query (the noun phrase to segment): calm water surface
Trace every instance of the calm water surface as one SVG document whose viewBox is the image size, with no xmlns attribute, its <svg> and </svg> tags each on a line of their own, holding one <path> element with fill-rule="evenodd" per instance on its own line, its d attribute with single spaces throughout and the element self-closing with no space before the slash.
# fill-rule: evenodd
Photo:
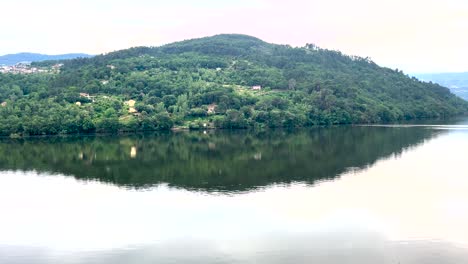
<svg viewBox="0 0 468 264">
<path fill-rule="evenodd" d="M 0 263 L 232 263 L 350 263 L 363 264 L 388 263 L 463 264 L 468 262 L 468 121 L 431 126 L 348 127 L 258 132 L 239 131 L 227 132 L 150 134 L 114 137 L 95 137 L 37 138 L 25 140 L 0 139 Z"/>
</svg>

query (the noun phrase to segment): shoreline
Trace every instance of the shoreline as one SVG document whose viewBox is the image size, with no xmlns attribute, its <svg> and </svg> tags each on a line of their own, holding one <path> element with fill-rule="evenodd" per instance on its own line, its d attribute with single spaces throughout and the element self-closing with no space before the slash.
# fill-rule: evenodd
<svg viewBox="0 0 468 264">
<path fill-rule="evenodd" d="M 52 137 L 80 137 L 97 136 L 101 137 L 110 136 L 118 136 L 133 135 L 153 133 L 170 133 L 193 132 L 198 131 L 198 132 L 219 131 L 257 131 L 279 129 L 294 129 L 317 128 L 346 127 L 352 126 L 363 127 L 437 127 L 441 127 L 445 126 L 447 122 L 452 120 L 456 122 L 468 118 L 468 115 L 463 115 L 459 116 L 455 116 L 447 118 L 439 118 L 435 119 L 431 118 L 406 120 L 405 121 L 388 123 L 367 123 L 345 124 L 317 125 L 293 127 L 258 127 L 234 128 L 218 128 L 210 126 L 208 127 L 194 129 L 186 126 L 175 126 L 166 130 L 153 130 L 131 131 L 105 132 L 76 133 L 33 135 L 28 135 L 14 134 L 7 136 L 0 136 L 0 140 L 9 139 L 47 138 Z M 425 123 L 428 121 L 432 121 L 433 122 Z M 463 128 L 468 127 L 466 124 Z"/>
</svg>

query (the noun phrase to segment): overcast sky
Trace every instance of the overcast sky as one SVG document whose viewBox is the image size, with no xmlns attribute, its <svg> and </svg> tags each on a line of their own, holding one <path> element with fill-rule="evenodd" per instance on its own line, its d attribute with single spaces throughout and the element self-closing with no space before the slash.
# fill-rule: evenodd
<svg viewBox="0 0 468 264">
<path fill-rule="evenodd" d="M 323 48 L 337 49 L 347 54 L 370 57 L 380 65 L 415 73 L 428 72 L 468 71 L 468 0 L 163 0 L 16 0 L 0 2 L 0 55 L 27 51 L 51 54 L 78 52 L 96 54 L 136 46 L 156 46 L 175 41 L 224 33 L 240 33 L 255 36 L 269 42 L 302 46 L 307 43 L 314 43 Z"/>
</svg>

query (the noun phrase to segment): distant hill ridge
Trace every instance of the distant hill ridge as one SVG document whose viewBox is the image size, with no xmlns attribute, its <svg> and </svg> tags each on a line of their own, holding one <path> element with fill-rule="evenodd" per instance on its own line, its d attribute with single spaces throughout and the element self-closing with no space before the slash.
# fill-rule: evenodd
<svg viewBox="0 0 468 264">
<path fill-rule="evenodd" d="M 92 57 L 92 55 L 81 53 L 72 53 L 56 55 L 49 55 L 36 53 L 32 53 L 22 52 L 24 53 L 9 54 L 0 56 L 0 65 L 5 65 L 9 66 L 14 65 L 21 62 L 36 62 L 50 60 L 65 60 L 79 58 L 87 58 Z"/>
<path fill-rule="evenodd" d="M 468 72 L 461 72 L 459 73 L 442 73 L 420 74 L 415 74 L 414 76 L 423 81 L 430 81 L 441 85 L 450 88 L 451 92 L 464 99 L 468 101 Z"/>
</svg>

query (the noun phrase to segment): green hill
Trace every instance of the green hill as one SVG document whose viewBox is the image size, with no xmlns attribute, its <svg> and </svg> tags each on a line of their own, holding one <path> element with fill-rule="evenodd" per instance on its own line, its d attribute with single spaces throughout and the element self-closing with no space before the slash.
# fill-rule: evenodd
<svg viewBox="0 0 468 264">
<path fill-rule="evenodd" d="M 434 84 L 425 83 L 405 75 L 400 71 L 380 67 L 367 58 L 347 56 L 337 51 L 321 49 L 311 44 L 298 48 L 282 45 L 270 44 L 253 37 L 241 35 L 218 35 L 211 37 L 184 41 L 157 47 L 138 47 L 93 57 L 63 61 L 64 65 L 58 74 L 20 75 L 0 74 L 0 102 L 5 102 L 0 109 L 0 118 L 5 121 L 0 124 L 0 133 L 7 136 L 13 133 L 30 134 L 45 134 L 91 132 L 107 132 L 168 129 L 174 126 L 195 128 L 214 127 L 228 128 L 305 126 L 316 125 L 391 122 L 424 118 L 440 118 L 466 113 L 468 109 L 468 103 L 451 94 L 447 88 Z M 51 64 L 38 62 L 35 67 L 47 67 Z"/>
</svg>

